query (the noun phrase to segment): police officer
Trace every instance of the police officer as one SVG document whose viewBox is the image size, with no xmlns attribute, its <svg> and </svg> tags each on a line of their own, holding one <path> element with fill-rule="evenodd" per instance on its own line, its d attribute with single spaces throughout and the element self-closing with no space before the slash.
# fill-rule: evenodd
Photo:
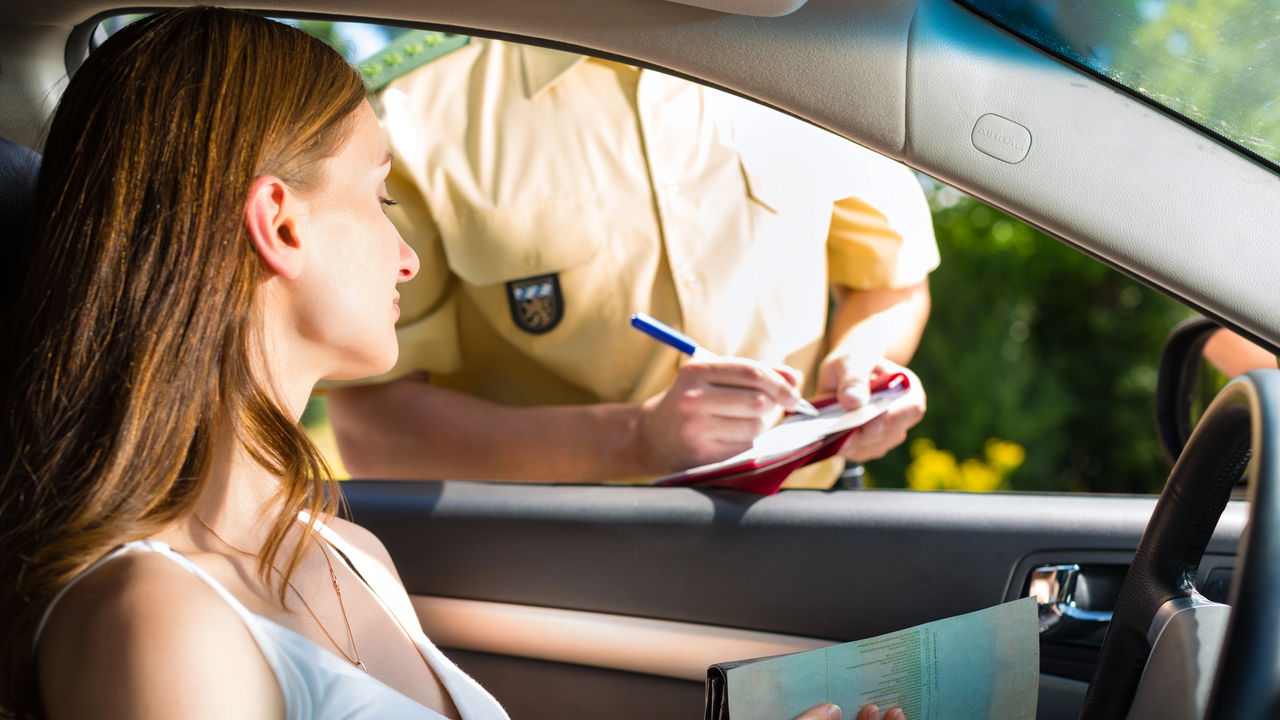
<svg viewBox="0 0 1280 720">
<path fill-rule="evenodd" d="M 866 401 L 869 379 L 911 357 L 928 313 L 927 274 L 938 262 L 928 209 L 918 184 L 908 169 L 823 131 L 735 96 L 652 71 L 558 51 L 487 40 L 477 40 L 390 83 L 379 99 L 394 158 L 388 193 L 398 204 L 391 216 L 421 258 L 422 272 L 401 290 L 400 360 L 392 372 L 365 385 L 330 390 L 330 411 L 344 462 L 356 476 L 433 477 L 585 482 L 661 474 L 737 454 L 801 395 L 836 394 L 847 408 Z M 918 379 L 910 402 L 853 435 L 843 454 L 854 461 L 877 457 L 900 442 L 925 409 Z M 629 328 L 628 317 L 641 310 L 684 330 L 723 359 L 693 362 Z M 830 466 L 794 476 L 788 485 L 829 487 L 838 471 Z"/>
</svg>

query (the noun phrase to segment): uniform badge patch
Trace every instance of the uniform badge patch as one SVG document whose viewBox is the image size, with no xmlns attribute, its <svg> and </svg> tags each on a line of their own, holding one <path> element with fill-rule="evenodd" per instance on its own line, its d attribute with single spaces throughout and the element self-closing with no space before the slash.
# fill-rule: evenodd
<svg viewBox="0 0 1280 720">
<path fill-rule="evenodd" d="M 510 309 L 513 321 L 522 330 L 534 334 L 544 334 L 558 325 L 562 318 L 564 305 L 557 274 L 549 274 L 512 281 L 506 284 Z"/>
</svg>

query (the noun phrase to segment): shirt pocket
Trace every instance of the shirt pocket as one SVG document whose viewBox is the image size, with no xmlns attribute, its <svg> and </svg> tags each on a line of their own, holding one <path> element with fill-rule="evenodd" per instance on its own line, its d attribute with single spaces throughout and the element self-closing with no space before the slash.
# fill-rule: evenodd
<svg viewBox="0 0 1280 720">
<path fill-rule="evenodd" d="M 454 273 L 465 282 L 475 286 L 487 286 L 533 276 L 562 272 L 589 262 L 600 252 L 607 231 L 598 199 L 593 197 L 567 197 L 550 200 L 483 208 L 455 208 L 453 227 L 441 227 L 441 238 L 447 260 Z"/>
<path fill-rule="evenodd" d="M 844 139 L 798 120 L 774 113 L 763 122 L 751 124 L 742 123 L 736 128 L 734 143 L 750 197 L 774 214 L 828 207 L 837 200 L 852 194 L 854 172 L 863 164 L 850 161 L 852 152 L 865 153 L 869 152 Z"/>
<path fill-rule="evenodd" d="M 786 159 L 775 153 L 759 150 L 739 150 L 738 155 L 748 196 L 767 211 L 778 215 L 795 202 L 798 178 L 795 170 Z"/>
</svg>

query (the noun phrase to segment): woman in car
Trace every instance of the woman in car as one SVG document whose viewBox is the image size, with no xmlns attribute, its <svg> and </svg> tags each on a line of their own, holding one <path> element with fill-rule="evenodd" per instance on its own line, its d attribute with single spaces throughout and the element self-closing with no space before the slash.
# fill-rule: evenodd
<svg viewBox="0 0 1280 720">
<path fill-rule="evenodd" d="M 382 212 L 390 157 L 358 75 L 324 44 L 290 27 L 244 13 L 206 7 L 158 13 L 123 30 L 92 54 L 70 82 L 52 123 L 35 202 L 36 229 L 18 307 L 6 328 L 11 380 L 5 389 L 4 474 L 0 477 L 2 706 L 24 718 L 507 718 L 499 704 L 426 639 L 385 549 L 367 530 L 332 516 L 342 494 L 297 422 L 313 386 L 321 378 L 353 378 L 384 372 L 396 359 L 397 284 L 415 275 L 419 263 Z M 840 716 L 827 704 L 802 714 L 806 720 Z"/>
</svg>

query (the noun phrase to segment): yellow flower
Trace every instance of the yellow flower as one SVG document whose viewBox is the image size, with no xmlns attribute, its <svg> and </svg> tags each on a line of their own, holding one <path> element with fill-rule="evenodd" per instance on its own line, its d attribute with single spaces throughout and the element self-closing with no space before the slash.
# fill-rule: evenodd
<svg viewBox="0 0 1280 720">
<path fill-rule="evenodd" d="M 1003 486 L 1007 477 L 1025 461 L 1025 449 L 1019 444 L 992 437 L 984 445 L 985 460 L 973 458 L 959 462 L 953 453 L 939 449 L 931 439 L 919 438 L 912 441 L 910 448 L 912 459 L 906 470 L 906 481 L 909 488 L 916 490 L 952 490 L 968 492 L 992 492 Z"/>
<path fill-rule="evenodd" d="M 960 485 L 956 489 L 966 492 L 990 492 L 996 490 L 1001 484 L 1004 478 L 1003 474 L 980 460 L 969 459 L 960 464 Z"/>
<path fill-rule="evenodd" d="M 1011 473 L 1025 461 L 1025 449 L 1016 443 L 995 438 L 990 438 L 984 444 L 984 453 L 988 462 L 994 467 L 998 468 L 1005 474 Z"/>
<path fill-rule="evenodd" d="M 906 470 L 907 487 L 918 490 L 949 489 L 955 485 L 959 472 L 955 456 L 947 451 L 938 450 L 933 442 L 925 437 L 912 442 L 910 449 L 913 460 Z"/>
</svg>

